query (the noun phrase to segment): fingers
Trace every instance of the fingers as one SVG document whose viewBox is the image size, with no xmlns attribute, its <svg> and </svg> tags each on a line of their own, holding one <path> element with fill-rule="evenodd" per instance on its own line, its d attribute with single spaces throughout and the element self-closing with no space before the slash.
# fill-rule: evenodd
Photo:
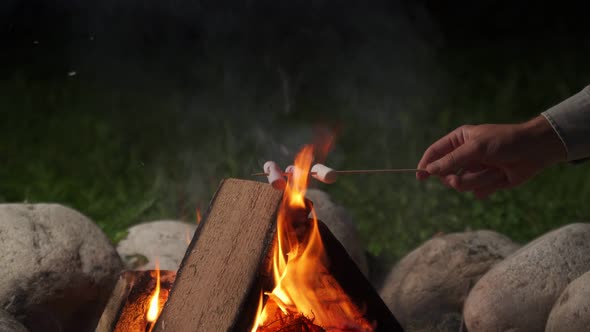
<svg viewBox="0 0 590 332">
<path fill-rule="evenodd" d="M 464 143 L 464 131 L 470 126 L 463 126 L 456 129 L 438 140 L 429 147 L 425 152 L 417 166 L 418 169 L 426 169 L 428 165 L 450 153 Z M 430 175 L 429 172 L 418 172 L 416 175 L 417 179 L 421 180 L 425 179 Z"/>
<path fill-rule="evenodd" d="M 496 169 L 487 169 L 477 172 L 467 172 L 461 175 L 447 175 L 447 181 L 450 186 L 458 191 L 472 191 L 484 188 L 489 188 L 505 184 L 507 181 L 504 173 Z"/>
<path fill-rule="evenodd" d="M 491 168 L 485 162 L 487 150 L 485 141 L 476 138 L 476 129 L 481 127 L 462 126 L 433 143 L 425 152 L 418 165 L 417 169 L 424 169 L 428 172 L 417 172 L 416 177 L 420 180 L 425 179 L 430 175 L 437 175 L 446 186 L 461 191 L 472 191 L 479 198 L 485 198 L 497 190 L 508 187 L 508 179 L 503 171 L 499 169 Z"/>
<path fill-rule="evenodd" d="M 461 192 L 468 191 L 472 191 L 478 200 L 486 198 L 493 193 L 501 189 L 506 188 L 508 184 L 508 180 L 505 174 L 501 170 L 495 169 L 486 169 L 479 171 L 469 171 L 461 175 L 456 175 L 452 174 L 441 177 L 441 182 L 447 186 Z"/>
<path fill-rule="evenodd" d="M 425 169 L 429 172 L 422 172 L 416 173 L 416 178 L 420 180 L 425 180 L 428 176 L 434 174 L 426 167 L 430 164 L 446 156 L 463 145 L 468 131 L 471 130 L 472 126 L 466 125 L 458 128 L 449 133 L 432 144 L 424 153 L 418 164 L 418 169 Z"/>
<path fill-rule="evenodd" d="M 467 142 L 448 153 L 441 158 L 427 165 L 426 170 L 432 175 L 446 175 L 455 173 L 460 169 L 465 169 L 470 167 L 479 163 L 479 159 L 481 155 L 479 146 L 473 142 Z"/>
</svg>

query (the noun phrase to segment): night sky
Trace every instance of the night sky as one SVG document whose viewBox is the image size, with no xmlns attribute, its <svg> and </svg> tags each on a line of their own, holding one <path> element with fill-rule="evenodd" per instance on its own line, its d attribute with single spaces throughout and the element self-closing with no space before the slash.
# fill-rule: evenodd
<svg viewBox="0 0 590 332">
<path fill-rule="evenodd" d="M 229 52 L 263 56 L 268 53 L 301 54 L 311 57 L 325 46 L 326 37 L 338 40 L 329 47 L 340 48 L 355 47 L 355 43 L 372 35 L 387 34 L 388 30 L 375 22 L 405 22 L 395 28 L 403 34 L 418 38 L 437 50 L 453 50 L 490 48 L 498 50 L 498 56 L 507 56 L 531 48 L 549 54 L 557 49 L 566 49 L 588 44 L 585 9 L 557 2 L 548 3 L 501 1 L 456 1 L 452 2 L 426 1 L 206 1 L 179 0 L 173 1 L 120 1 L 108 0 L 87 2 L 68 0 L 53 1 L 43 0 L 7 0 L 0 3 L 2 51 L 2 65 L 7 71 L 21 70 L 31 75 L 45 78 L 61 74 L 72 66 L 83 67 L 97 75 L 107 67 L 144 62 L 161 65 L 163 71 L 179 71 L 184 63 L 204 54 L 204 50 L 212 47 Z M 291 59 L 289 66 L 297 66 L 297 59 Z M 175 58 L 174 65 L 167 60 L 171 57 Z"/>
</svg>

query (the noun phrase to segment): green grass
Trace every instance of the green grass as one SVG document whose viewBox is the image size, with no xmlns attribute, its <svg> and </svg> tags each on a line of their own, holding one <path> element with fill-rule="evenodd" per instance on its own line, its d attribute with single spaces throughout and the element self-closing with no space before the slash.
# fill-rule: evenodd
<svg viewBox="0 0 590 332">
<path fill-rule="evenodd" d="M 1 83 L 0 109 L 6 110 L 0 123 L 0 202 L 58 202 L 72 207 L 91 217 L 115 241 L 134 223 L 160 218 L 194 221 L 194 209 L 206 207 L 219 181 L 227 176 L 247 178 L 269 158 L 286 165 L 301 144 L 311 139 L 310 129 L 319 117 L 332 119 L 341 128 L 336 147 L 326 162 L 336 168 L 414 167 L 428 144 L 451 129 L 465 123 L 522 121 L 537 114 L 552 104 L 581 88 L 590 77 L 578 75 L 586 60 L 574 61 L 568 57 L 545 58 L 537 56 L 531 60 L 489 59 L 482 54 L 463 53 L 438 60 L 444 65 L 431 74 L 442 90 L 396 96 L 388 85 L 397 85 L 394 77 L 378 80 L 378 76 L 356 77 L 364 84 L 345 86 L 344 93 L 330 90 L 325 96 L 303 93 L 297 98 L 296 112 L 284 114 L 280 91 L 264 80 L 264 73 L 253 79 L 266 82 L 266 92 L 247 88 L 258 84 L 236 80 L 233 88 L 219 88 L 223 84 L 215 73 L 208 74 L 211 88 L 196 92 L 161 83 L 148 87 L 117 89 L 80 78 L 51 81 L 37 81 L 18 74 Z M 590 164 L 555 166 L 518 189 L 498 193 L 484 201 L 475 200 L 472 196 L 451 191 L 434 180 L 419 182 L 411 175 L 356 176 L 343 177 L 333 186 L 320 185 L 353 213 L 368 252 L 390 263 L 435 234 L 481 228 L 493 229 L 523 243 L 551 229 L 570 222 L 590 220 Z"/>
</svg>

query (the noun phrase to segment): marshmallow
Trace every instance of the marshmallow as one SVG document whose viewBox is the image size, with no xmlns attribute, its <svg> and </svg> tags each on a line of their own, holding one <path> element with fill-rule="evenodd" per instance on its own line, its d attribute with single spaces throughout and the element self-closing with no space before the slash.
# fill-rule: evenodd
<svg viewBox="0 0 590 332">
<path fill-rule="evenodd" d="M 336 172 L 332 169 L 322 164 L 315 164 L 311 169 L 312 176 L 316 179 L 324 183 L 330 184 L 335 182 L 337 178 L 337 176 Z"/>
<path fill-rule="evenodd" d="M 286 186 L 286 180 L 283 176 L 282 171 L 276 163 L 272 161 L 267 161 L 263 167 L 264 172 L 268 174 L 267 177 L 268 181 L 272 186 L 274 188 L 280 190 L 284 190 Z"/>
</svg>

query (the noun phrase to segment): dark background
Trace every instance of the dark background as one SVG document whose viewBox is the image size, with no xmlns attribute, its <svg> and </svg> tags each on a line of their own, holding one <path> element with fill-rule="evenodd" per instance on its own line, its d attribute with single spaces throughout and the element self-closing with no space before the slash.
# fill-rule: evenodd
<svg viewBox="0 0 590 332">
<path fill-rule="evenodd" d="M 174 218 L 193 222 L 196 208 L 205 208 L 220 179 L 229 176 L 247 178 L 268 159 L 287 165 L 301 145 L 310 141 L 317 124 L 337 129 L 339 137 L 327 164 L 339 169 L 413 167 L 431 141 L 464 123 L 525 121 L 590 83 L 587 9 L 561 2 L 467 1 L 187 1 L 87 1 L 10 0 L 0 3 L 0 162 L 0 202 L 59 202 L 73 207 L 93 218 L 115 242 L 134 223 L 160 218 Z M 522 243 L 564 223 L 590 219 L 588 165 L 559 165 L 518 189 L 497 194 L 482 202 L 467 194 L 455 193 L 435 182 L 419 183 L 410 175 L 364 176 L 343 178 L 333 186 L 320 186 L 351 210 L 369 253 L 389 264 L 435 233 L 484 228 L 495 229 Z"/>
</svg>

